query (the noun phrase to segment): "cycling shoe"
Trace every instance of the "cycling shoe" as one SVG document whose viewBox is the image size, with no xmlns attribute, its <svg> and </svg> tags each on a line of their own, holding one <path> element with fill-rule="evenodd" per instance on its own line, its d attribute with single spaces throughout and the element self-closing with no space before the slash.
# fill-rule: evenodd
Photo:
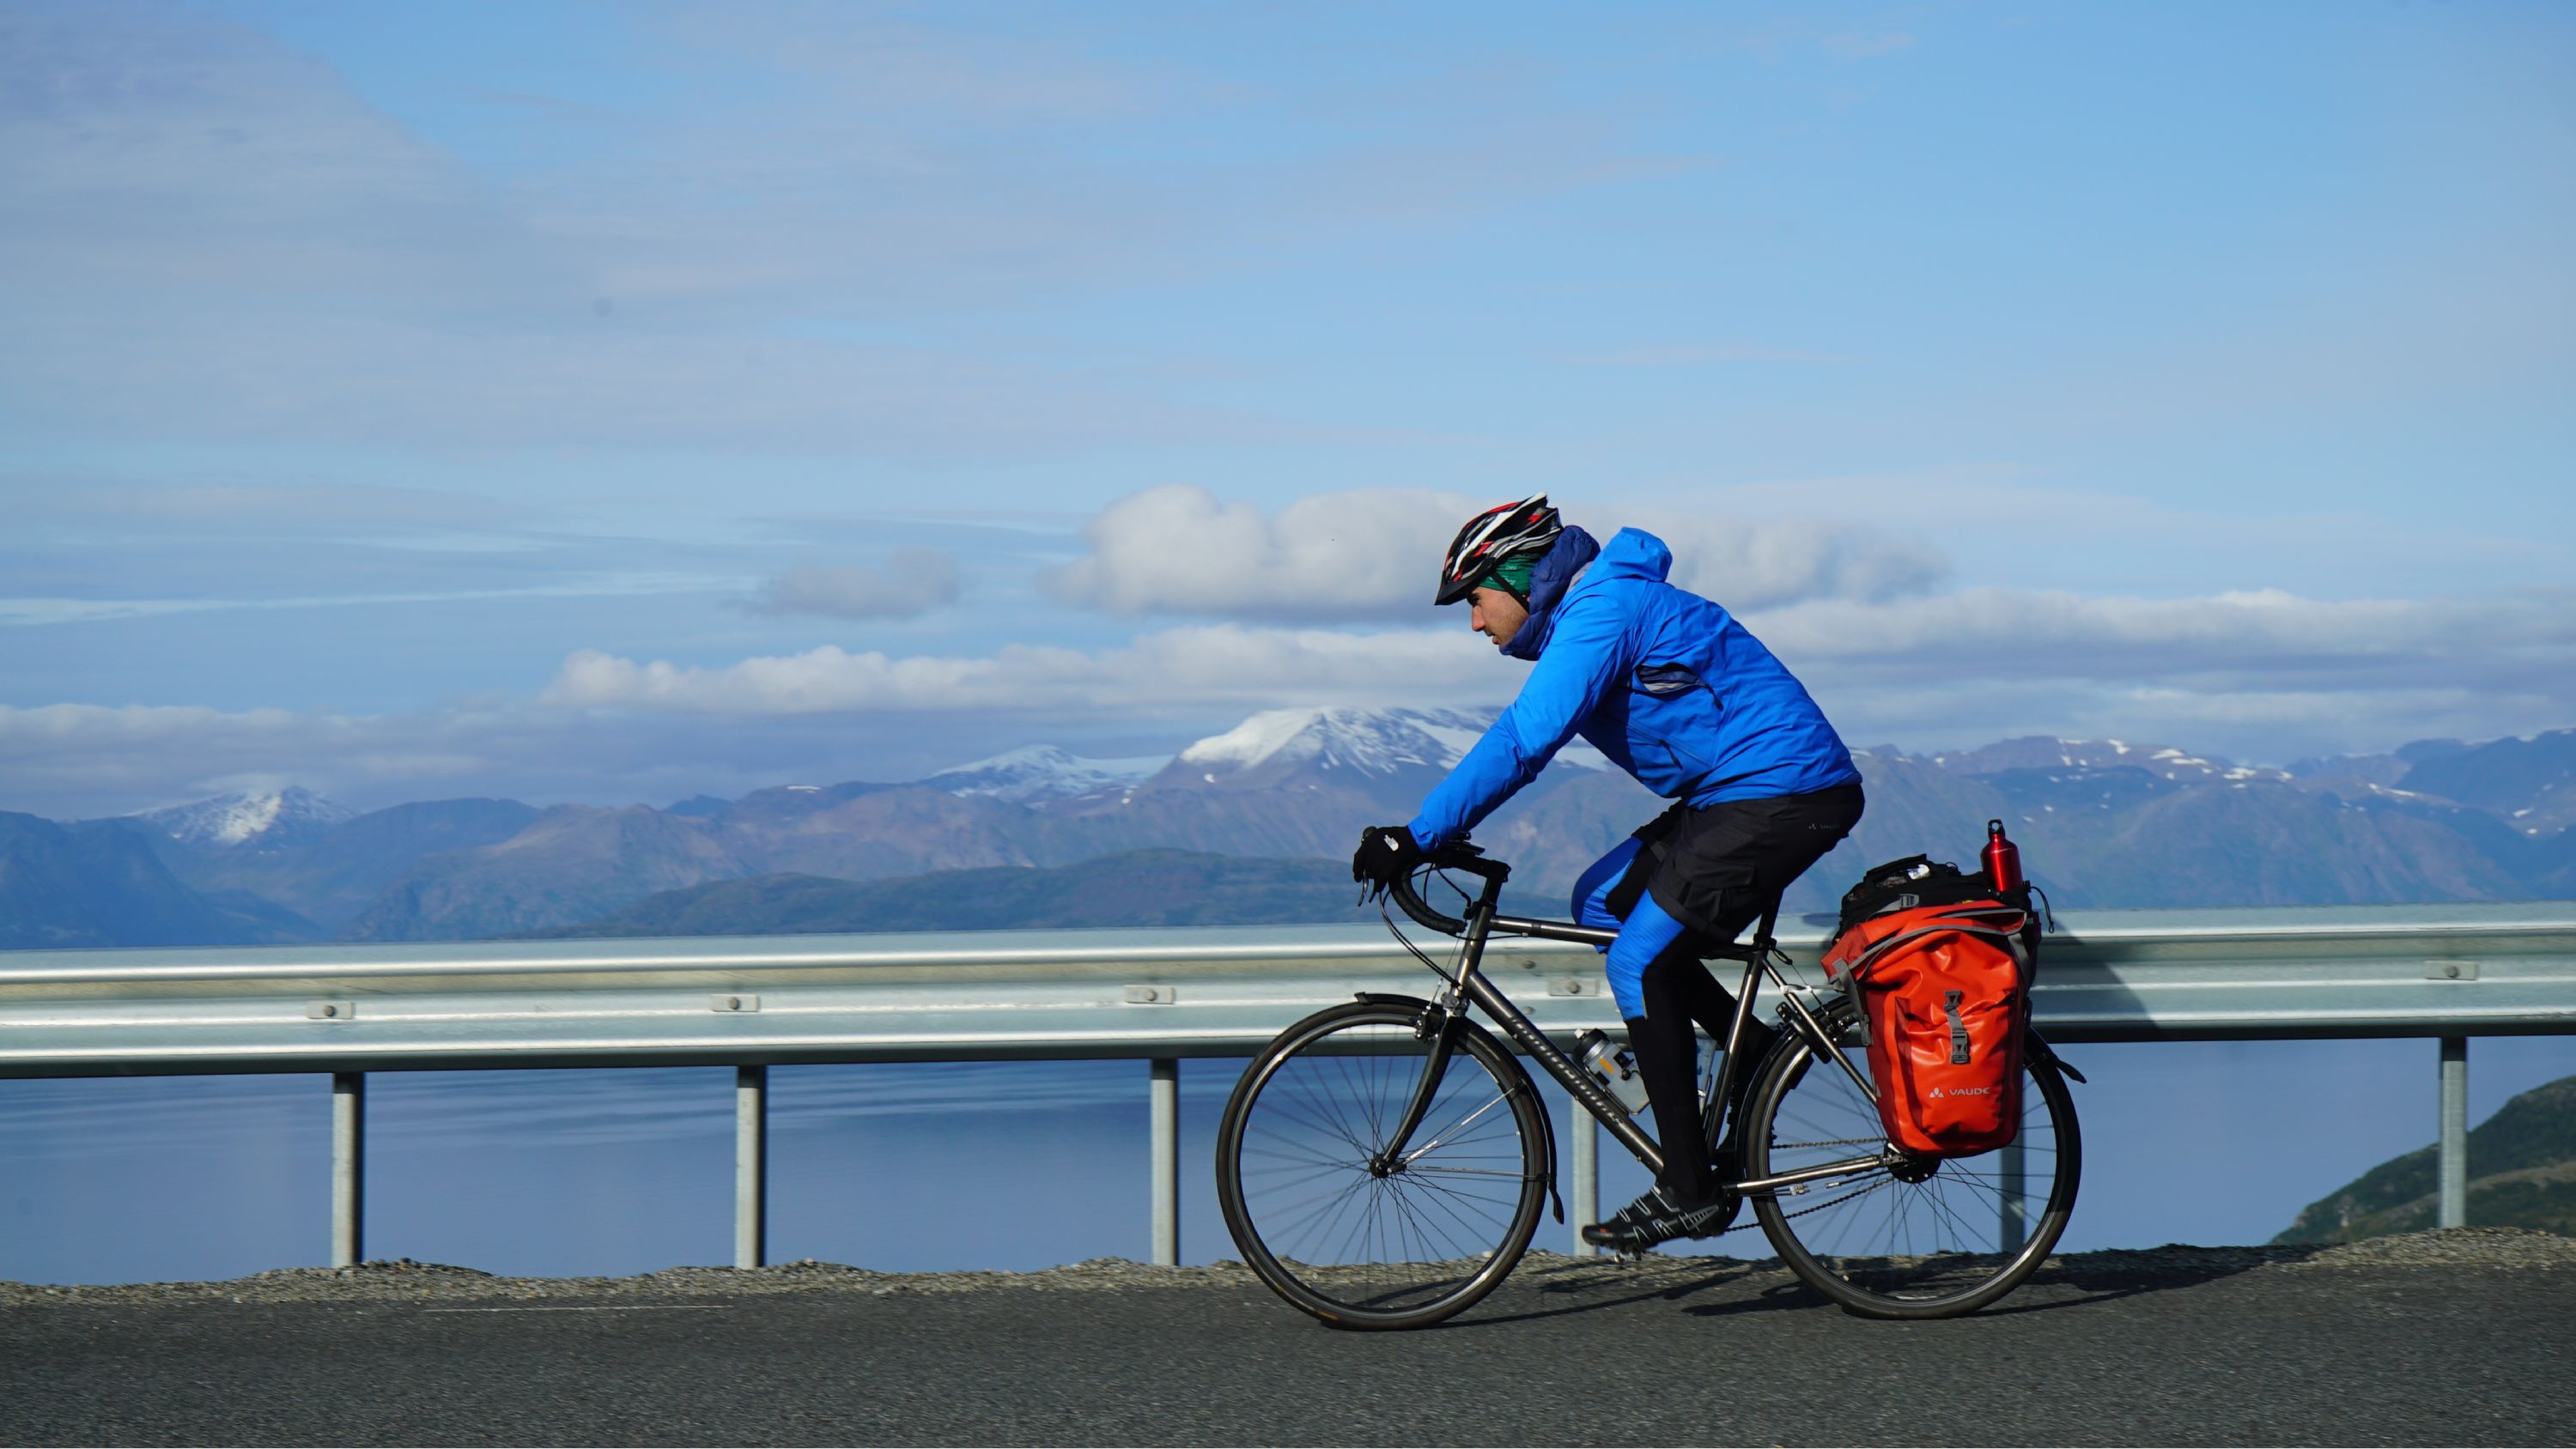
<svg viewBox="0 0 2576 1449">
<path fill-rule="evenodd" d="M 1632 1254 L 1674 1239 L 1708 1237 L 1728 1230 L 1742 1205 L 1740 1194 L 1722 1189 L 1714 1199 L 1700 1204 L 1682 1203 L 1660 1186 L 1649 1191 L 1606 1221 L 1585 1226 L 1580 1236 L 1587 1244 Z"/>
</svg>

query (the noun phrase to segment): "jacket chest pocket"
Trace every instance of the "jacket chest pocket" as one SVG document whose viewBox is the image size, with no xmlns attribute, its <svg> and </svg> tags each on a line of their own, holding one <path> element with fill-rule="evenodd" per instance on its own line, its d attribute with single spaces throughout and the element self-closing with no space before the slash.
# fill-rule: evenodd
<svg viewBox="0 0 2576 1449">
<path fill-rule="evenodd" d="M 1709 729 L 1723 708 L 1716 691 L 1690 667 L 1676 663 L 1651 663 L 1638 666 L 1632 674 L 1636 691 L 1665 706 L 1631 713 L 1632 746 L 1642 760 L 1654 758 L 1686 782 L 1704 775 L 1708 767 L 1691 736 Z M 1694 711 L 1705 709 L 1708 723 L 1693 721 Z M 1696 705 L 1689 698 L 1695 694 L 1701 697 Z"/>
<path fill-rule="evenodd" d="M 1655 698 L 1668 699 L 1699 689 L 1707 688 L 1704 681 L 1687 666 L 1673 663 L 1661 664 L 1648 663 L 1637 666 L 1634 672 L 1635 685 L 1638 690 Z M 1709 692 L 1714 703 L 1714 690 Z"/>
</svg>

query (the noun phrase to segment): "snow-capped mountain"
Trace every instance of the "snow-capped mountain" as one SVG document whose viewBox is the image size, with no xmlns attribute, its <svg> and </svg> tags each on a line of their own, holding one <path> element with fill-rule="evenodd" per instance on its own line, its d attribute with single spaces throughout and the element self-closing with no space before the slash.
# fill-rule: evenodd
<svg viewBox="0 0 2576 1449">
<path fill-rule="evenodd" d="M 0 813 L 0 943 L 129 945 L 297 940 L 452 940 L 572 926 L 662 892 L 750 878 L 874 881 L 963 868 L 1062 867 L 1131 856 L 1118 879 L 1144 919 L 1165 901 L 1174 851 L 1269 862 L 1288 874 L 1342 858 L 1362 821 L 1405 820 L 1493 718 L 1480 710 L 1306 709 L 1262 713 L 1196 742 L 1142 782 L 1153 760 L 1094 760 L 1039 746 L 940 772 L 925 790 L 862 782 L 759 791 L 738 801 L 694 800 L 671 810 L 458 800 L 404 804 L 354 819 L 305 790 L 230 796 L 125 819 L 120 830 L 83 833 Z M 2010 820 L 2027 865 L 2067 907 L 2217 906 L 2576 897 L 2576 730 L 2484 743 L 2418 742 L 2392 754 L 2303 763 L 2295 778 L 2155 744 L 2034 737 L 1927 756 L 1892 747 L 1859 751 L 1871 804 L 1856 833 L 1798 883 L 1792 911 L 1826 910 L 1861 865 L 1917 852 L 1972 861 L 1987 818 Z M 1558 756 L 1575 769 L 1549 771 L 1478 827 L 1478 840 L 1515 866 L 1514 899 L 1544 913 L 1581 870 L 1663 805 L 1580 745 Z M 778 929 L 780 917 L 755 912 L 700 920 L 743 931 Z M 100 853 L 98 839 L 152 846 L 149 859 Z"/>
<path fill-rule="evenodd" d="M 953 795 L 992 798 L 1022 805 L 1071 798 L 1134 785 L 1167 765 L 1168 757 L 1101 759 L 1079 757 L 1050 744 L 1025 747 L 934 773 L 923 782 Z"/>
<path fill-rule="evenodd" d="M 2196 755 L 2171 747 L 2114 740 L 2077 741 L 2034 735 L 1993 744 L 1971 751 L 1931 755 L 1930 762 L 1954 773 L 1983 776 L 2016 770 L 2070 770 L 2137 769 L 2167 781 L 2194 783 L 2210 781 L 2289 781 L 2294 777 L 2286 770 L 2238 765 L 2222 758 Z"/>
<path fill-rule="evenodd" d="M 169 838 L 185 844 L 214 849 L 269 848 L 300 841 L 324 829 L 355 817 L 352 811 L 300 787 L 288 787 L 282 791 L 236 793 L 133 815 Z"/>
<path fill-rule="evenodd" d="M 1221 786 L 1236 788 L 1273 788 L 1302 772 L 1349 772 L 1356 775 L 1385 777 L 1413 771 L 1447 771 L 1470 749 L 1494 718 L 1493 713 L 1449 710 L 1306 708 L 1256 713 L 1232 729 L 1189 745 L 1153 780 L 1158 787 Z M 1557 761 L 1577 769 L 1605 769 L 1608 763 L 1594 748 L 1577 742 L 1558 752 Z"/>
</svg>

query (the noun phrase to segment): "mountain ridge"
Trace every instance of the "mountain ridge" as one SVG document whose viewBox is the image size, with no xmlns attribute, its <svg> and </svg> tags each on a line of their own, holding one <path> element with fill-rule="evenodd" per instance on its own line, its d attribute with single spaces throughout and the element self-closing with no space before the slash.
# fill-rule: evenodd
<svg viewBox="0 0 2576 1449">
<path fill-rule="evenodd" d="M 1475 711 L 1314 709 L 1264 712 L 1188 746 L 1139 779 L 1147 760 L 1096 761 L 1035 745 L 910 781 L 768 787 L 729 801 L 701 795 L 664 809 L 465 800 L 415 802 L 273 836 L 269 827 L 184 830 L 147 816 L 74 824 L 138 837 L 186 891 L 205 942 L 291 939 L 436 940 L 553 929 L 605 917 L 658 892 L 784 873 L 863 882 L 969 868 L 1056 868 L 1143 849 L 1304 861 L 1338 859 L 1364 822 L 1405 819 L 1491 717 Z M 2393 753 L 2262 770 L 2160 744 L 2028 737 L 1938 754 L 1859 750 L 1871 803 L 1859 829 L 1793 889 L 1791 911 L 1822 909 L 1866 863 L 1916 853 L 1972 859 L 1988 817 L 2007 820 L 2032 872 L 2065 906 L 2251 905 L 2576 895 L 2576 831 L 2534 827 L 2576 756 L 2576 730 L 2477 744 L 2422 741 Z M 1478 829 L 1477 839 L 1519 868 L 1514 887 L 1542 900 L 1664 805 L 1618 770 L 1549 770 Z M 142 922 L 175 909 L 164 887 L 127 874 Z M 113 914 L 56 924 L 84 941 L 119 945 Z M 2409 787 L 2424 770 L 2485 806 Z M 242 797 L 217 797 L 200 816 L 230 820 Z M 22 853 L 72 850 L 66 838 L 22 848 Z M 41 895 L 24 898 L 37 926 L 48 908 Z"/>
<path fill-rule="evenodd" d="M 1137 926 L 1308 924 L 1351 920 L 1356 892 L 1341 862 L 1227 856 L 1172 850 L 1128 851 L 1062 867 L 1007 866 L 948 871 L 862 882 L 787 873 L 708 883 L 654 894 L 592 922 L 529 933 L 533 939 L 837 933 Z"/>
<path fill-rule="evenodd" d="M 2576 1075 L 2520 1093 L 2468 1134 L 2467 1224 L 2474 1226 L 2514 1226 L 2576 1236 Z M 2341 1242 L 2431 1228 L 2438 1216 L 2438 1147 L 2436 1143 L 2387 1161 L 2304 1209 L 2274 1243 Z"/>
</svg>

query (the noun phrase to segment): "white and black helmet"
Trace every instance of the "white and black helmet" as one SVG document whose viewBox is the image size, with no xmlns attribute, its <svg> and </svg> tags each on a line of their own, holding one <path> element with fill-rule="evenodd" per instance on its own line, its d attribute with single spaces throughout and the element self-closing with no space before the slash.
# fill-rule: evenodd
<svg viewBox="0 0 2576 1449">
<path fill-rule="evenodd" d="M 1448 605 L 1466 598 L 1505 559 L 1524 552 L 1543 552 L 1552 546 L 1563 530 L 1558 512 L 1542 493 L 1521 501 L 1489 509 L 1471 518 L 1455 538 L 1444 559 L 1435 604 Z"/>
</svg>

